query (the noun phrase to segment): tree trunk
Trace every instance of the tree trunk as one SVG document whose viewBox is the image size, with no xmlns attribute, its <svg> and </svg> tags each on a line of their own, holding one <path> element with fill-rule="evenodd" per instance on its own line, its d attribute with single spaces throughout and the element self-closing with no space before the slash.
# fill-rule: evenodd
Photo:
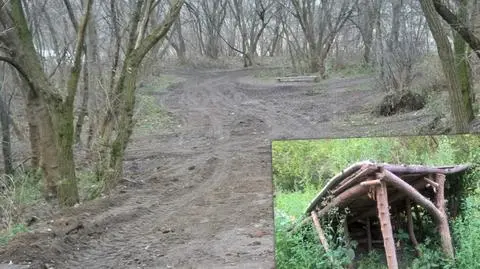
<svg viewBox="0 0 480 269">
<path fill-rule="evenodd" d="M 26 105 L 25 107 L 28 124 L 29 134 L 29 139 L 31 151 L 31 166 L 35 169 L 40 168 L 40 136 L 38 122 L 38 117 L 35 113 L 36 110 L 35 107 L 39 106 L 38 102 L 38 98 L 33 98 L 32 94 L 30 91 L 26 95 Z"/>
<path fill-rule="evenodd" d="M 2 150 L 4 162 L 4 170 L 5 174 L 13 174 L 14 171 L 12 161 L 11 135 L 10 130 L 10 125 L 9 110 L 6 103 L 3 99 L 3 97 L 0 97 L 0 120 L 2 135 Z M 2 88 L 2 84 L 0 81 L 0 93 L 5 94 Z"/>
<path fill-rule="evenodd" d="M 438 230 L 440 235 L 443 252 L 450 258 L 454 259 L 454 253 L 451 236 L 445 206 L 444 191 L 445 179 L 445 175 L 441 174 L 436 174 L 435 179 L 436 182 L 439 186 L 436 193 L 435 198 L 435 204 L 436 206 L 444 216 L 444 221 L 438 223 Z"/>
<path fill-rule="evenodd" d="M 108 110 L 105 116 L 99 135 L 99 160 L 97 160 L 97 175 L 106 182 L 106 191 L 111 190 L 123 176 L 123 162 L 125 151 L 134 128 L 134 121 L 133 117 L 135 104 L 135 98 L 137 77 L 141 63 L 149 51 L 156 45 L 162 42 L 170 29 L 177 19 L 184 2 L 183 0 L 177 0 L 171 4 L 170 9 L 163 22 L 154 29 L 151 34 L 141 39 L 135 34 L 140 17 L 139 17 L 141 6 L 137 6 L 137 10 L 132 15 L 132 26 L 130 30 L 130 41 L 127 47 L 127 52 L 121 72 L 115 89 L 109 93 L 109 100 L 118 100 L 112 104 L 112 109 Z"/>
<path fill-rule="evenodd" d="M 81 134 L 85 119 L 88 113 L 89 90 L 89 67 L 88 63 L 90 59 L 89 59 L 88 55 L 84 64 L 83 73 L 83 84 L 82 101 L 81 103 L 77 121 L 75 127 L 75 140 L 74 140 L 77 144 L 81 143 Z"/>
<path fill-rule="evenodd" d="M 88 21 L 93 0 L 88 0 L 86 10 L 78 29 L 73 64 L 68 81 L 65 95 L 61 94 L 50 82 L 44 71 L 43 67 L 34 45 L 32 33 L 24 13 L 22 1 L 10 1 L 11 11 L 12 29 L 7 44 L 15 54 L 11 62 L 26 82 L 30 90 L 41 100 L 39 110 L 36 114 L 39 120 L 40 132 L 40 138 L 45 140 L 42 147 L 45 151 L 42 155 L 42 160 L 45 164 L 47 195 L 56 194 L 62 206 L 70 206 L 79 201 L 75 175 L 75 167 L 73 153 L 74 130 L 73 111 L 74 103 L 81 67 L 86 25 Z"/>
<path fill-rule="evenodd" d="M 436 11 L 432 0 L 426 0 L 420 2 L 432 34 L 436 42 L 438 51 L 442 64 L 444 74 L 449 84 L 449 98 L 452 118 L 454 122 L 455 132 L 460 133 L 468 131 L 472 113 L 469 103 L 464 101 L 464 97 L 462 94 L 461 86 L 458 80 L 458 75 L 455 66 L 455 58 L 448 38 L 442 26 L 440 18 Z"/>
<path fill-rule="evenodd" d="M 179 59 L 182 64 L 186 62 L 186 49 L 185 40 L 183 36 L 182 30 L 182 26 L 180 16 L 175 25 L 178 41 L 178 46 L 177 55 Z"/>
<path fill-rule="evenodd" d="M 467 114 L 466 116 L 469 122 L 474 119 L 473 107 L 472 103 L 474 102 L 473 87 L 471 77 L 471 72 L 470 65 L 468 61 L 467 44 L 460 34 L 453 30 L 454 42 L 454 48 L 456 72 L 458 76 L 458 80 L 460 84 L 461 93 L 463 98 L 462 100 L 466 107 Z M 468 15 L 467 4 L 468 6 L 468 1 L 464 0 L 461 0 L 459 9 L 457 14 L 459 18 L 462 22 L 466 23 Z"/>
</svg>

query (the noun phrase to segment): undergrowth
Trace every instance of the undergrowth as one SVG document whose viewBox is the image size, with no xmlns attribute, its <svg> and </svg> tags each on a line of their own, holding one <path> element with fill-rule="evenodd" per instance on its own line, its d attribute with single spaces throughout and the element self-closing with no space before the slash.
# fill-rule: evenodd
<svg viewBox="0 0 480 269">
<path fill-rule="evenodd" d="M 24 209 L 42 207 L 44 203 L 43 190 L 43 180 L 42 175 L 39 171 L 27 170 L 23 170 L 19 169 L 14 175 L 2 175 L 0 178 L 0 245 L 5 244 L 16 235 L 20 233 L 26 232 L 30 229 L 25 221 L 26 217 L 30 218 L 32 216 Z M 80 197 L 81 202 L 88 201 L 99 197 L 103 188 L 102 183 L 97 181 L 93 173 L 86 171 L 77 171 L 77 178 Z"/>
<path fill-rule="evenodd" d="M 134 117 L 136 124 L 134 131 L 135 133 L 148 134 L 153 132 L 158 133 L 158 129 L 164 129 L 170 127 L 174 122 L 173 117 L 159 102 L 157 98 L 158 94 L 166 93 L 169 89 L 173 89 L 185 81 L 183 78 L 170 75 L 162 75 L 141 84 L 138 91 L 135 115 Z"/>
</svg>

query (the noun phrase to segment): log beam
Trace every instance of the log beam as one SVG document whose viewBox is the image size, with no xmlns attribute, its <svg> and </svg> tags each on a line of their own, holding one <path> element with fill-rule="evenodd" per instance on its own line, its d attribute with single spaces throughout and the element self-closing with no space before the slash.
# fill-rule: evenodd
<svg viewBox="0 0 480 269">
<path fill-rule="evenodd" d="M 414 231 L 414 226 L 412 214 L 411 205 L 412 207 L 410 199 L 407 198 L 406 201 L 406 207 L 407 223 L 408 231 L 410 240 L 416 251 L 416 254 L 418 258 L 421 254 L 418 245 L 419 247 L 419 244 L 416 238 Z"/>
<path fill-rule="evenodd" d="M 421 194 L 413 187 L 388 170 L 381 168 L 381 173 L 378 173 L 378 177 L 386 182 L 391 184 L 398 189 L 406 194 L 409 198 L 425 208 L 430 214 L 432 214 L 437 223 L 443 222 L 446 217 L 432 202 Z"/>
<path fill-rule="evenodd" d="M 454 253 L 451 236 L 448 223 L 448 219 L 446 213 L 445 207 L 444 190 L 445 181 L 446 179 L 444 174 L 435 174 L 435 180 L 438 185 L 437 191 L 435 197 L 435 202 L 436 206 L 444 217 L 441 222 L 438 223 L 439 235 L 440 233 L 442 248 L 444 253 L 450 258 L 454 258 Z"/>
<path fill-rule="evenodd" d="M 355 217 L 350 219 L 349 223 L 356 222 L 354 221 L 362 220 L 367 217 L 376 215 L 376 208 L 371 208 L 373 209 L 368 210 L 361 214 Z M 390 198 L 390 203 L 393 203 L 400 200 L 405 198 L 408 195 L 402 192 L 398 192 Z M 413 185 L 414 189 L 418 190 L 421 189 L 425 188 L 425 187 L 427 183 L 423 181 L 418 181 Z"/>
<path fill-rule="evenodd" d="M 467 165 L 461 165 L 449 167 L 435 167 L 415 166 L 411 165 L 409 166 L 395 165 L 387 164 L 383 164 L 382 168 L 396 174 L 417 174 L 415 173 L 424 174 L 433 174 L 437 173 L 446 174 L 453 174 L 465 171 L 471 166 Z"/>
<path fill-rule="evenodd" d="M 429 178 L 425 177 L 422 179 L 424 180 L 430 184 L 430 185 L 436 189 L 439 187 L 439 184 Z"/>
<path fill-rule="evenodd" d="M 396 255 L 395 242 L 393 236 L 391 221 L 389 211 L 389 207 L 387 189 L 386 184 L 387 183 L 383 182 L 376 187 L 376 197 L 377 203 L 378 215 L 380 222 L 385 251 L 388 267 L 390 269 L 398 269 L 398 263 Z"/>
<path fill-rule="evenodd" d="M 339 207 L 348 203 L 354 199 L 360 196 L 365 195 L 368 193 L 369 188 L 359 184 L 348 189 L 337 196 L 318 212 L 318 216 L 321 217 L 326 214 L 328 213 L 328 211 L 335 207 Z"/>
<path fill-rule="evenodd" d="M 379 180 L 367 180 L 369 181 L 364 181 L 360 183 L 360 185 L 365 186 L 369 186 L 381 184 L 381 181 Z"/>
<path fill-rule="evenodd" d="M 377 167 L 370 165 L 363 165 L 358 171 L 351 175 L 341 182 L 337 188 L 332 191 L 333 194 L 337 194 L 345 190 L 355 184 L 360 178 L 369 174 L 377 170 Z"/>
<path fill-rule="evenodd" d="M 329 250 L 329 246 L 325 236 L 322 228 L 321 227 L 318 217 L 315 210 L 314 209 L 311 213 L 312 218 L 314 227 L 316 230 L 319 237 L 321 243 L 325 250 L 325 252 L 328 252 Z"/>
</svg>

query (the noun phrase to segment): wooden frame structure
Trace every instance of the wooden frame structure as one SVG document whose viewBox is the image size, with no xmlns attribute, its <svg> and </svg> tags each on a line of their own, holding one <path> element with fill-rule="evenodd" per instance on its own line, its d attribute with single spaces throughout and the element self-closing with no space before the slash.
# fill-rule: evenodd
<svg viewBox="0 0 480 269">
<path fill-rule="evenodd" d="M 304 218 L 298 226 L 294 227 L 294 231 L 311 220 L 320 238 L 320 242 L 327 251 L 328 246 L 319 221 L 333 208 L 349 208 L 350 213 L 346 222 L 346 231 L 349 236 L 359 236 L 359 231 L 353 231 L 355 226 L 361 224 L 360 241 L 367 244 L 368 250 L 372 249 L 373 244 L 383 243 L 387 262 L 389 269 L 398 269 L 398 264 L 396 253 L 396 244 L 393 231 L 393 226 L 398 224 L 396 218 L 399 212 L 405 212 L 407 229 L 411 243 L 416 247 L 418 243 L 413 230 L 412 206 L 420 205 L 433 217 L 440 235 L 443 252 L 448 256 L 453 258 L 454 254 L 446 210 L 445 189 L 446 176 L 467 171 L 469 165 L 446 166 L 440 167 L 432 167 L 417 165 L 396 165 L 383 163 L 359 162 L 345 169 L 340 173 L 332 178 L 314 199 L 310 203 L 305 212 Z M 380 241 L 372 238 L 372 219 L 378 220 L 378 229 L 381 233 Z"/>
</svg>

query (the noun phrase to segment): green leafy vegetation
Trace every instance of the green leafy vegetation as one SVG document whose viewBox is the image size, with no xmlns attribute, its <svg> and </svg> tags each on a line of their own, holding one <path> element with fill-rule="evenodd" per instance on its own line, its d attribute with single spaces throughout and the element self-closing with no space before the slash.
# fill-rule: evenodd
<svg viewBox="0 0 480 269">
<path fill-rule="evenodd" d="M 20 233 L 23 233 L 28 232 L 28 231 L 27 227 L 23 224 L 18 224 L 7 230 L 0 232 L 0 245 L 5 245 L 16 235 Z"/>
<path fill-rule="evenodd" d="M 141 83 L 137 96 L 136 113 L 134 118 L 136 122 L 136 126 L 133 132 L 142 134 L 149 133 L 158 133 L 158 129 L 164 129 L 172 125 L 174 121 L 172 115 L 164 107 L 160 105 L 156 95 L 164 93 L 169 89 L 174 88 L 179 84 L 183 83 L 184 79 L 179 77 L 168 75 L 162 75 L 154 78 L 152 81 Z"/>
<path fill-rule="evenodd" d="M 416 258 L 413 246 L 407 244 L 402 249 L 399 261 L 401 268 L 419 269 L 424 268 L 478 268 L 475 255 L 480 252 L 480 194 L 479 190 L 480 166 L 480 137 L 475 135 L 457 135 L 459 136 L 357 138 L 341 139 L 273 141 L 272 150 L 273 179 L 276 192 L 275 199 L 276 257 L 277 268 L 344 268 L 354 259 L 357 268 L 386 268 L 384 254 L 380 251 L 359 254 L 353 258 L 351 252 L 356 250 L 355 242 L 348 244 L 342 240 L 339 232 L 343 212 L 332 212 L 322 222 L 330 247 L 329 253 L 324 251 L 314 230 L 309 224 L 296 233 L 288 233 L 288 229 L 298 222 L 307 206 L 329 179 L 346 167 L 356 162 L 367 160 L 400 164 L 445 165 L 468 163 L 472 164 L 472 168 L 467 173 L 460 176 L 453 176 L 447 180 L 446 187 L 452 195 L 445 198 L 449 201 L 460 201 L 461 207 L 458 216 L 450 221 L 456 256 L 455 262 L 443 258 L 440 248 L 433 220 L 425 213 L 422 218 L 424 227 L 418 234 L 422 256 Z M 404 231 L 399 231 L 398 238 L 404 238 L 408 242 L 408 234 Z"/>
<path fill-rule="evenodd" d="M 26 170 L 19 170 L 13 175 L 4 175 L 0 177 L 0 245 L 5 244 L 16 235 L 28 231 L 28 227 L 23 223 L 25 215 L 24 209 L 28 207 L 35 207 L 35 204 L 40 204 L 43 199 L 43 178 L 40 171 Z M 80 201 L 86 201 L 94 199 L 98 197 L 103 189 L 103 182 L 96 179 L 94 173 L 87 171 L 77 171 L 77 178 L 80 197 Z"/>
</svg>

